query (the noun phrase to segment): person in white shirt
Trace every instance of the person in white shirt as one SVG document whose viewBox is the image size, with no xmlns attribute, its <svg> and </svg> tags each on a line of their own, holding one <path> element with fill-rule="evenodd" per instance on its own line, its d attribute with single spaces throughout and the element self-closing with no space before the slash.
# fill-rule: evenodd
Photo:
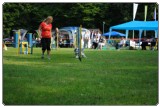
<svg viewBox="0 0 160 107">
<path fill-rule="evenodd" d="M 118 48 L 123 47 L 125 46 L 126 42 L 125 38 L 123 36 L 121 40 L 118 44 Z"/>
<path fill-rule="evenodd" d="M 101 35 L 99 31 L 97 33 L 98 39 L 100 39 Z"/>
<path fill-rule="evenodd" d="M 89 48 L 88 44 L 89 42 L 90 33 L 91 32 L 87 31 L 82 38 L 83 38 L 83 42 L 84 42 L 83 48 Z"/>
</svg>

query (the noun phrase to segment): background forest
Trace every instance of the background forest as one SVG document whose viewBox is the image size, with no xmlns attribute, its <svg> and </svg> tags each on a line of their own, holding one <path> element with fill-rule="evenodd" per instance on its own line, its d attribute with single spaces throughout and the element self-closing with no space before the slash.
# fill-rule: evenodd
<svg viewBox="0 0 160 107">
<path fill-rule="evenodd" d="M 107 32 L 110 26 L 116 25 L 122 23 L 133 20 L 133 3 L 4 3 L 3 6 L 3 37 L 9 37 L 10 33 L 11 30 L 16 29 L 21 29 L 34 30 L 38 29 L 39 25 L 46 17 L 50 15 L 54 17 L 53 28 L 58 27 L 58 28 L 66 26 L 79 26 L 81 23 L 83 27 L 88 28 L 97 28 L 101 30 L 102 32 L 103 26 L 103 22 L 105 22 L 105 24 L 104 31 Z M 153 20 L 154 11 L 155 7 L 159 6 L 155 3 L 139 3 L 135 20 L 144 20 L 144 9 L 145 5 L 148 5 L 147 18 L 147 20 Z M 157 10 L 158 12 L 158 7 Z"/>
</svg>

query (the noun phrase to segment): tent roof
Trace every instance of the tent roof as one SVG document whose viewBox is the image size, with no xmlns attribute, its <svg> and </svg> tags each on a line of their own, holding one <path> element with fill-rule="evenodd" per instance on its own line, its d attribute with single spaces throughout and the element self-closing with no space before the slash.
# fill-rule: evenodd
<svg viewBox="0 0 160 107">
<path fill-rule="evenodd" d="M 158 21 L 132 21 L 128 22 L 114 26 L 110 27 L 110 29 L 126 30 L 158 30 Z"/>
<path fill-rule="evenodd" d="M 113 31 L 111 33 L 111 36 L 125 36 L 125 34 L 119 32 Z M 109 36 L 109 34 L 110 32 L 106 32 L 108 33 L 104 33 L 103 36 Z"/>
</svg>

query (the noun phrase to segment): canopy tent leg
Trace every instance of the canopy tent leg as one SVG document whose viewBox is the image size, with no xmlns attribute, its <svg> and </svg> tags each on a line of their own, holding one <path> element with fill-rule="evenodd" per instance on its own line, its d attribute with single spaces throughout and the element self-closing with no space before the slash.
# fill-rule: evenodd
<svg viewBox="0 0 160 107">
<path fill-rule="evenodd" d="M 146 30 L 144 30 L 144 35 L 146 38 Z"/>
<path fill-rule="evenodd" d="M 111 35 L 112 29 L 109 29 L 109 38 L 108 43 L 109 43 Z"/>
<path fill-rule="evenodd" d="M 133 29 L 132 39 L 134 39 L 134 31 Z"/>
<path fill-rule="evenodd" d="M 129 30 L 126 30 L 126 41 L 128 38 L 128 34 Z"/>
<path fill-rule="evenodd" d="M 140 44 L 142 35 L 142 31 L 144 30 L 139 30 L 139 50 L 140 48 Z"/>
<path fill-rule="evenodd" d="M 158 30 L 155 30 L 155 38 L 158 38 Z"/>
</svg>

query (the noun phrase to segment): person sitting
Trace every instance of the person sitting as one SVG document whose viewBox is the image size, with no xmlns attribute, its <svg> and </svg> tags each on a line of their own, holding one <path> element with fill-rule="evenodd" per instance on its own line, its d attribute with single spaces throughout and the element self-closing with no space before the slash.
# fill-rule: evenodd
<svg viewBox="0 0 160 107">
<path fill-rule="evenodd" d="M 99 40 L 97 35 L 94 39 L 93 44 L 94 49 L 96 49 L 98 46 L 98 42 Z"/>
<path fill-rule="evenodd" d="M 103 49 L 101 48 L 105 45 L 105 41 L 103 37 L 101 35 L 100 37 L 98 45 L 98 47 L 101 51 Z"/>
<path fill-rule="evenodd" d="M 124 37 L 122 37 L 120 42 L 116 45 L 116 49 L 118 49 L 125 46 L 126 45 L 126 41 Z"/>
</svg>

